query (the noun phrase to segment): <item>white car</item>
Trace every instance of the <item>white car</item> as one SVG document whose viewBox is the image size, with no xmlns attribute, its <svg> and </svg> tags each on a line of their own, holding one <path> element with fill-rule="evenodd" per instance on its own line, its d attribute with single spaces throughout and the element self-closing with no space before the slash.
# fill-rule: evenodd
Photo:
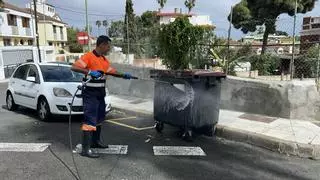
<svg viewBox="0 0 320 180">
<path fill-rule="evenodd" d="M 9 81 L 8 88 L 6 94 L 6 100 L 7 108 L 12 111 L 21 106 L 37 110 L 39 118 L 44 121 L 48 120 L 51 115 L 68 115 L 73 96 L 81 83 L 83 76 L 82 74 L 71 71 L 71 67 L 70 65 L 55 63 L 25 63 L 16 68 Z M 79 115 L 83 114 L 83 106 L 81 94 L 81 90 L 79 90 L 74 100 L 71 113 L 74 115 Z M 107 94 L 105 98 L 106 106 L 106 112 L 109 112 L 111 108 L 109 94 L 106 88 Z"/>
</svg>

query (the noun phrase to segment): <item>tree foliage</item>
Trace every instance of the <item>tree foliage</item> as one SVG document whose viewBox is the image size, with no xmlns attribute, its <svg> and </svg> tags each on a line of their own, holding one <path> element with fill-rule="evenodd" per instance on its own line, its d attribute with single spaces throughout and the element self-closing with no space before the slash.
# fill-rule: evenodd
<svg viewBox="0 0 320 180">
<path fill-rule="evenodd" d="M 111 22 L 111 23 L 108 33 L 109 37 L 114 38 L 123 38 L 124 34 L 124 25 L 125 25 L 123 21 L 115 21 Z"/>
<path fill-rule="evenodd" d="M 160 6 L 162 10 L 165 5 L 167 1 L 168 0 L 157 0 L 157 1 Z"/>
<path fill-rule="evenodd" d="M 302 77 L 307 78 L 312 78 L 320 76 L 318 75 L 317 74 L 318 62 L 320 62 L 320 46 L 318 45 L 312 46 L 314 47 L 309 48 L 307 52 L 299 57 L 295 62 L 295 77 L 300 78 Z"/>
<path fill-rule="evenodd" d="M 234 69 L 237 65 L 238 67 L 238 62 L 245 62 L 249 61 L 248 58 L 254 55 L 254 53 L 251 44 L 247 44 L 238 49 L 232 48 L 228 49 L 227 44 L 227 39 L 226 39 L 215 37 L 212 45 L 210 53 L 211 53 L 211 58 L 215 60 L 215 62 L 214 66 L 218 66 L 223 68 L 225 72 L 228 68 L 228 74 L 232 75 L 236 74 Z M 227 65 L 228 62 L 228 66 Z"/>
<path fill-rule="evenodd" d="M 102 24 L 100 20 L 97 20 L 96 23 L 96 27 L 97 25 L 99 29 L 100 28 Z"/>
<path fill-rule="evenodd" d="M 69 47 L 69 51 L 72 53 L 81 53 L 83 51 L 82 46 L 83 45 L 78 44 L 77 39 L 77 34 L 79 31 L 79 29 L 76 29 L 72 27 L 68 28 L 67 29 L 67 33 L 68 39 L 67 46 Z"/>
<path fill-rule="evenodd" d="M 276 56 L 269 54 L 266 54 L 262 55 L 254 55 L 249 57 L 245 60 L 251 63 L 251 70 L 258 70 L 260 76 L 261 75 L 273 75 L 278 68 L 279 68 L 281 60 L 280 59 L 278 56 Z"/>
<path fill-rule="evenodd" d="M 188 13 L 190 13 L 195 6 L 195 1 L 197 0 L 185 0 L 185 5 L 188 9 Z"/>
<path fill-rule="evenodd" d="M 126 25 L 124 27 L 124 42 L 126 45 L 129 41 L 130 45 L 130 49 L 127 48 L 127 46 L 124 46 L 123 49 L 124 53 L 127 53 L 129 50 L 129 53 L 132 53 L 136 55 L 140 55 L 141 53 L 140 48 L 138 44 L 137 32 L 136 17 L 134 13 L 132 0 L 126 0 L 125 13 L 125 23 Z"/>
<path fill-rule="evenodd" d="M 100 36 L 100 28 L 102 24 L 103 23 L 99 20 L 96 21 L 96 25 L 98 28 L 99 34 Z"/>
<path fill-rule="evenodd" d="M 139 19 L 137 25 L 138 29 L 137 33 L 138 35 L 139 43 L 143 45 L 140 46 L 142 54 L 141 57 L 147 58 L 151 58 L 157 55 L 158 53 L 158 36 L 160 28 L 159 16 L 158 18 L 157 13 L 158 12 L 150 11 L 146 11 L 137 19 Z"/>
<path fill-rule="evenodd" d="M 278 36 L 282 35 L 285 36 L 289 36 L 287 32 L 281 31 L 277 31 L 276 30 L 275 35 L 280 35 Z"/>
<path fill-rule="evenodd" d="M 203 27 L 197 26 L 193 26 L 189 21 L 188 17 L 182 16 L 176 18 L 174 22 L 166 25 L 163 25 L 161 30 L 159 34 L 159 42 L 160 54 L 163 59 L 163 62 L 169 69 L 178 70 L 188 69 L 189 63 L 194 62 L 193 56 L 189 54 L 195 50 L 201 41 L 205 37 L 205 33 L 209 31 L 208 29 Z"/>
<path fill-rule="evenodd" d="M 104 25 L 105 30 L 105 34 L 108 35 L 109 25 L 109 21 L 107 20 L 103 20 L 102 23 L 103 27 Z"/>
<path fill-rule="evenodd" d="M 140 16 L 135 16 L 134 21 L 136 41 L 134 42 L 130 40 L 130 53 L 134 53 L 136 58 L 152 58 L 158 55 L 158 35 L 160 28 L 159 16 L 157 16 L 157 12 L 153 11 L 146 11 Z M 115 21 L 111 23 L 109 30 L 109 35 L 113 40 L 113 44 L 124 49 L 125 53 L 127 48 L 127 43 L 125 37 L 127 32 L 124 32 L 126 24 L 122 21 Z"/>
<path fill-rule="evenodd" d="M 268 40 L 268 35 L 271 34 L 276 33 L 276 20 L 280 14 L 286 13 L 291 16 L 293 16 L 295 12 L 295 4 L 296 0 L 243 0 L 234 6 L 233 10 L 232 23 L 236 29 L 241 29 L 241 31 L 245 33 L 252 32 L 256 31 L 257 26 L 265 25 L 265 30 L 263 39 L 263 43 L 262 54 L 264 54 Z M 298 0 L 297 9 L 297 13 L 305 13 L 313 9 L 317 0 Z M 227 18 L 231 21 L 231 15 Z"/>
</svg>

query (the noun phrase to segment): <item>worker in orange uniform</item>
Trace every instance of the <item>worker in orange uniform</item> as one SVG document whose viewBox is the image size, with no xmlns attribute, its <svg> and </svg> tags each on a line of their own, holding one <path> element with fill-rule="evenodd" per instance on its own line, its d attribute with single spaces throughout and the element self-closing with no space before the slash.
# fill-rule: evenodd
<svg viewBox="0 0 320 180">
<path fill-rule="evenodd" d="M 91 80 L 86 84 L 82 91 L 83 100 L 84 116 L 84 121 L 81 128 L 83 132 L 82 145 L 82 150 L 81 155 L 91 158 L 97 158 L 100 156 L 89 149 L 91 148 L 108 148 L 108 146 L 103 144 L 100 139 L 101 129 L 101 125 L 105 118 L 105 109 L 106 107 L 104 98 L 106 94 L 105 85 L 106 81 L 105 74 L 111 74 L 117 77 L 121 77 L 125 79 L 131 79 L 132 77 L 130 73 L 120 73 L 114 68 L 110 66 L 108 59 L 104 56 L 110 49 L 111 38 L 104 36 L 98 37 L 95 50 L 92 51 L 85 54 L 71 66 L 73 71 L 82 73 L 86 75 L 84 79 L 86 82 L 87 76 L 91 76 Z"/>
</svg>

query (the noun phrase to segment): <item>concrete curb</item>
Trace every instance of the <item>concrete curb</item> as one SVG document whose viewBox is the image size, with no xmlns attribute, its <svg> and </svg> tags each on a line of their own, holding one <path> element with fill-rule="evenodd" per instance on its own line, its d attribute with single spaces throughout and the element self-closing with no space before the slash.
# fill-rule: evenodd
<svg viewBox="0 0 320 180">
<path fill-rule="evenodd" d="M 225 126 L 217 125 L 216 134 L 219 138 L 220 137 L 230 140 L 241 142 L 243 142 L 260 147 L 274 151 L 284 154 L 297 156 L 303 158 L 308 158 L 316 160 L 320 160 L 320 146 L 314 145 L 297 143 L 289 141 L 285 141 L 280 139 L 268 136 L 250 132 L 236 129 Z"/>
<path fill-rule="evenodd" d="M 216 128 L 216 133 L 215 131 L 216 136 L 233 141 L 242 142 L 256 146 L 284 154 L 297 156 L 303 158 L 309 158 L 315 160 L 320 160 L 320 146 L 314 145 L 297 143 L 289 141 L 285 141 L 277 138 L 272 137 L 238 129 L 220 125 L 218 124 Z M 147 111 L 139 110 L 141 111 L 123 109 L 120 107 L 114 107 L 113 105 L 113 110 L 119 111 L 137 116 L 149 117 L 153 118 L 153 113 Z"/>
</svg>

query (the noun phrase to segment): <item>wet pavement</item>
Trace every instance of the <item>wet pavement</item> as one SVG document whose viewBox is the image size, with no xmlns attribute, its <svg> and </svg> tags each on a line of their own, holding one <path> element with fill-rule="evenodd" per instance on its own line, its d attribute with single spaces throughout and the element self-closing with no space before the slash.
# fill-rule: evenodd
<svg viewBox="0 0 320 180">
<path fill-rule="evenodd" d="M 286 156 L 249 145 L 220 139 L 201 136 L 195 136 L 192 142 L 183 141 L 178 135 L 177 129 L 167 125 L 161 134 L 155 131 L 153 127 L 154 123 L 152 117 L 141 117 L 116 111 L 108 115 L 102 129 L 103 139 L 105 143 L 116 146 L 121 145 L 127 147 L 127 152 L 120 154 L 103 153 L 99 159 L 90 159 L 74 154 L 75 160 L 81 179 L 140 179 L 180 179 L 273 179 L 300 179 L 304 180 L 311 179 L 320 179 L 320 162 L 301 158 Z M 42 122 L 37 119 L 34 110 L 20 109 L 16 112 L 10 112 L 2 108 L 0 112 L 0 143 L 51 143 L 49 147 L 42 152 L 0 152 L 0 179 L 71 179 L 75 179 L 65 166 L 56 158 L 58 157 L 75 173 L 76 169 L 73 165 L 69 141 L 67 117 L 57 117 L 49 122 Z M 73 118 L 72 130 L 73 148 L 80 142 L 80 124 L 82 116 Z M 1 93 L 6 87 L 0 84 Z"/>
</svg>

